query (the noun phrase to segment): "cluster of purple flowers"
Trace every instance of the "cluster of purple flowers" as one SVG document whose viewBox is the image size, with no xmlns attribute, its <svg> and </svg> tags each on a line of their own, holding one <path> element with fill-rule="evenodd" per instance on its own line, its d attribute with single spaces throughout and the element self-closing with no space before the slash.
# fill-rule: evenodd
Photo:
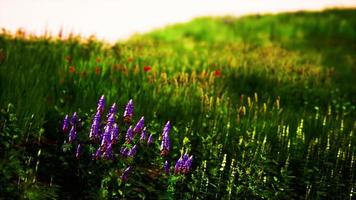
<svg viewBox="0 0 356 200">
<path fill-rule="evenodd" d="M 176 174 L 188 174 L 186 173 L 190 172 L 192 163 L 193 162 L 193 158 L 192 154 L 190 157 L 189 155 L 185 153 L 184 155 L 179 158 L 175 165 L 174 172 Z"/>
<path fill-rule="evenodd" d="M 96 151 L 92 154 L 92 158 L 96 160 L 100 158 L 110 159 L 115 158 L 113 150 L 120 140 L 119 127 L 116 121 L 117 107 L 115 103 L 110 107 L 106 116 L 106 120 L 102 120 L 102 116 L 104 116 L 105 106 L 105 98 L 103 94 L 98 101 L 96 112 L 92 120 L 89 135 L 90 144 L 98 143 L 99 145 Z M 124 158 L 132 158 L 136 155 L 140 145 L 134 142 L 138 141 L 142 144 L 146 143 L 148 146 L 153 143 L 153 134 L 148 134 L 145 125 L 145 120 L 142 116 L 135 126 L 130 126 L 133 117 L 134 107 L 132 99 L 130 99 L 126 106 L 122 117 L 125 125 L 129 126 L 124 137 L 124 143 L 120 150 L 120 155 Z M 69 133 L 69 142 L 71 143 L 77 139 L 77 128 L 81 126 L 80 120 L 75 112 L 71 118 L 67 115 L 65 116 L 62 127 L 62 131 L 65 133 Z M 168 121 L 163 128 L 161 145 L 160 148 L 160 152 L 161 156 L 167 158 L 171 149 L 171 144 L 169 134 L 171 127 L 170 121 Z M 176 163 L 174 170 L 175 174 L 187 174 L 191 169 L 191 165 L 193 160 L 193 156 L 189 156 L 185 153 Z M 132 166 L 128 166 L 123 172 L 121 177 L 122 181 L 126 181 L 132 171 Z M 81 156 L 83 145 L 78 142 L 77 144 L 75 157 L 78 158 Z M 170 172 L 170 164 L 168 160 L 166 160 L 163 166 L 164 172 L 168 175 Z M 140 135 L 139 140 L 135 140 L 136 135 Z M 102 121 L 106 121 L 103 124 Z"/>
<path fill-rule="evenodd" d="M 162 136 L 162 140 L 160 149 L 161 153 L 161 156 L 165 157 L 169 154 L 170 148 L 170 142 L 169 133 L 171 128 L 170 121 L 168 121 L 165 126 L 163 130 Z"/>
<path fill-rule="evenodd" d="M 74 112 L 74 113 L 71 118 L 72 119 L 69 119 L 69 115 L 67 114 L 64 119 L 62 125 L 62 132 L 66 134 L 68 133 L 69 130 L 68 139 L 69 143 L 71 143 L 77 139 L 77 129 L 81 127 L 81 123 L 79 118 L 78 117 L 76 112 Z"/>
</svg>

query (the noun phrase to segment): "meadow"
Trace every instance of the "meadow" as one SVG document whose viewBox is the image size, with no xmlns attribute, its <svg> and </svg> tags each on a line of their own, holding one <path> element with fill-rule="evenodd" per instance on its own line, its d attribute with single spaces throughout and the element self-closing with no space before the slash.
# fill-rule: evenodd
<svg viewBox="0 0 356 200">
<path fill-rule="evenodd" d="M 92 37 L 53 35 L 33 36 L 20 29 L 17 33 L 10 33 L 3 29 L 0 38 L 0 199 L 276 199 L 354 199 L 356 194 L 356 114 L 356 9 L 331 9 L 320 12 L 301 12 L 272 15 L 252 15 L 239 18 L 229 17 L 202 17 L 187 23 L 173 25 L 145 34 L 135 35 L 126 41 L 109 44 Z M 95 144 L 88 144 L 88 137 L 98 101 L 103 94 L 106 102 L 105 113 L 114 102 L 118 106 L 115 118 L 119 125 L 121 144 L 128 128 L 122 118 L 127 102 L 132 99 L 134 107 L 133 126 L 143 115 L 148 132 L 154 139 L 150 146 L 137 142 L 138 150 L 134 158 L 122 158 L 119 146 L 113 152 L 115 159 L 92 159 Z M 62 121 L 67 113 L 71 116 L 75 111 L 82 122 L 78 132 L 79 141 L 86 141 L 80 157 L 75 156 L 76 146 L 68 142 L 68 135 L 62 131 Z M 183 174 L 173 172 L 174 164 L 185 152 L 193 156 L 191 171 Z M 170 137 L 171 147 L 169 157 L 160 156 L 162 131 L 167 121 L 171 122 Z M 122 179 L 122 173 L 127 166 L 135 166 L 126 181 Z M 162 166 L 166 159 L 172 166 L 167 174 Z"/>
</svg>

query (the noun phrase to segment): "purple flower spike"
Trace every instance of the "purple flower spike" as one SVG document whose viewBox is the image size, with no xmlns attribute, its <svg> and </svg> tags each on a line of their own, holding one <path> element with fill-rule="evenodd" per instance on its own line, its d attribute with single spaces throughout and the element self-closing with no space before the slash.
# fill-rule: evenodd
<svg viewBox="0 0 356 200">
<path fill-rule="evenodd" d="M 78 123 L 79 120 L 78 119 L 77 113 L 75 112 L 74 112 L 70 122 L 71 125 L 74 126 Z"/>
<path fill-rule="evenodd" d="M 146 127 L 144 127 L 141 133 L 140 137 L 140 141 L 142 142 L 146 141 L 147 135 L 146 131 Z"/>
<path fill-rule="evenodd" d="M 97 112 L 95 116 L 94 115 L 93 123 L 92 123 L 89 135 L 89 137 L 92 141 L 93 140 L 99 137 L 99 133 L 100 119 L 100 112 Z"/>
<path fill-rule="evenodd" d="M 132 141 L 133 137 L 133 132 L 132 127 L 131 125 L 127 131 L 126 136 L 125 138 L 126 142 L 130 143 Z"/>
<path fill-rule="evenodd" d="M 107 159 L 111 158 L 112 154 L 112 144 L 111 144 L 107 145 L 107 146 L 103 155 L 105 159 Z"/>
<path fill-rule="evenodd" d="M 187 173 L 191 170 L 191 166 L 193 161 L 193 155 L 191 155 L 185 163 L 185 171 L 183 171 L 183 173 Z"/>
<path fill-rule="evenodd" d="M 141 117 L 141 118 L 138 122 L 133 130 L 134 133 L 136 134 L 141 132 L 144 126 L 144 117 Z"/>
<path fill-rule="evenodd" d="M 124 171 L 121 177 L 120 177 L 122 181 L 125 181 L 123 182 L 127 181 L 128 178 L 130 173 L 131 173 L 132 169 L 131 165 L 130 167 L 127 167 Z"/>
<path fill-rule="evenodd" d="M 105 147 L 107 144 L 111 143 L 111 133 L 112 127 L 111 127 L 107 125 L 106 125 L 104 129 L 104 133 L 102 134 L 101 147 Z"/>
<path fill-rule="evenodd" d="M 175 166 L 174 173 L 177 174 L 181 172 L 182 167 L 184 163 L 182 157 L 180 157 L 176 163 Z"/>
<path fill-rule="evenodd" d="M 132 120 L 134 107 L 132 99 L 130 99 L 126 106 L 123 116 L 124 120 L 126 123 L 130 123 L 131 121 Z"/>
<path fill-rule="evenodd" d="M 128 154 L 128 157 L 134 157 L 136 155 L 137 151 L 137 147 L 135 144 L 131 149 Z"/>
<path fill-rule="evenodd" d="M 103 113 L 105 108 L 105 99 L 104 95 L 102 95 L 99 100 L 98 103 L 97 107 L 97 111 L 100 111 L 98 112 Z"/>
<path fill-rule="evenodd" d="M 100 156 L 101 158 L 102 152 L 100 148 L 99 147 L 94 155 L 93 153 L 93 159 L 99 159 Z"/>
<path fill-rule="evenodd" d="M 108 117 L 112 114 L 114 114 L 115 115 L 117 111 L 117 107 L 115 102 L 110 108 L 108 112 L 107 117 Z"/>
<path fill-rule="evenodd" d="M 64 119 L 63 121 L 62 128 L 63 133 L 67 133 L 69 128 L 69 118 L 68 114 L 67 114 Z"/>
<path fill-rule="evenodd" d="M 170 165 L 168 161 L 166 160 L 163 167 L 166 174 L 169 175 L 170 171 Z"/>
<path fill-rule="evenodd" d="M 110 127 L 114 124 L 115 120 L 115 115 L 113 112 L 108 118 L 107 122 L 107 126 L 111 126 Z"/>
<path fill-rule="evenodd" d="M 130 150 L 126 147 L 124 148 L 123 146 L 120 150 L 120 154 L 124 157 L 127 157 L 129 153 Z"/>
<path fill-rule="evenodd" d="M 161 156 L 163 156 L 164 157 L 168 155 L 170 150 L 170 139 L 168 133 L 169 132 L 165 132 L 162 137 L 161 148 L 160 146 Z"/>
<path fill-rule="evenodd" d="M 79 159 L 81 154 L 81 148 L 82 150 L 81 144 L 78 144 L 76 150 L 76 158 Z"/>
<path fill-rule="evenodd" d="M 116 122 L 113 126 L 112 130 L 111 131 L 111 138 L 110 138 L 112 143 L 115 143 L 113 144 L 117 143 L 118 139 L 118 134 L 119 130 L 117 125 Z"/>
<path fill-rule="evenodd" d="M 73 142 L 75 139 L 76 141 L 77 133 L 74 126 L 73 125 L 69 133 L 69 143 Z"/>
<path fill-rule="evenodd" d="M 165 125 L 165 126 L 163 130 L 163 134 L 168 133 L 170 132 L 171 128 L 170 121 L 168 121 Z"/>
<path fill-rule="evenodd" d="M 150 145 L 153 141 L 153 139 L 152 134 L 150 134 L 147 140 L 147 145 Z"/>
</svg>

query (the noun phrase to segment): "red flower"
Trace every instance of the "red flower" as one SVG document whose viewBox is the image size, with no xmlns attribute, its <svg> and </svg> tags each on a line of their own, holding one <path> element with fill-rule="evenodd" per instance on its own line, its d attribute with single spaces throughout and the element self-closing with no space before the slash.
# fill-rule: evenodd
<svg viewBox="0 0 356 200">
<path fill-rule="evenodd" d="M 75 71 L 75 70 L 74 66 L 70 66 L 69 68 L 69 72 L 73 74 Z"/>
<path fill-rule="evenodd" d="M 97 75 L 101 73 L 101 68 L 99 67 L 95 67 L 95 72 Z"/>
<path fill-rule="evenodd" d="M 214 72 L 214 76 L 219 77 L 217 76 L 221 76 L 221 70 L 215 70 Z"/>
<path fill-rule="evenodd" d="M 128 62 L 132 62 L 133 60 L 133 58 L 128 58 L 127 60 Z"/>
<path fill-rule="evenodd" d="M 148 72 L 149 71 L 153 68 L 150 66 L 145 66 L 144 69 L 144 71 Z"/>
</svg>

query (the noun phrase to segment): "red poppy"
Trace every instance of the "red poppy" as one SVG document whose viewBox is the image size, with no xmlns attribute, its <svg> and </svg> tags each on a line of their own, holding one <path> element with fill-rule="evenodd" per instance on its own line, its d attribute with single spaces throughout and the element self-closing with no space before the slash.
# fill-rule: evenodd
<svg viewBox="0 0 356 200">
<path fill-rule="evenodd" d="M 145 66 L 144 69 L 144 71 L 148 72 L 149 71 L 153 68 L 150 66 Z"/>
<path fill-rule="evenodd" d="M 69 68 L 69 72 L 73 74 L 75 71 L 75 70 L 74 66 L 70 66 Z"/>
<path fill-rule="evenodd" d="M 95 72 L 97 75 L 101 73 L 101 68 L 99 67 L 95 67 Z"/>
<path fill-rule="evenodd" d="M 214 72 L 214 76 L 219 77 L 217 76 L 221 76 L 221 70 L 215 70 Z"/>
</svg>

